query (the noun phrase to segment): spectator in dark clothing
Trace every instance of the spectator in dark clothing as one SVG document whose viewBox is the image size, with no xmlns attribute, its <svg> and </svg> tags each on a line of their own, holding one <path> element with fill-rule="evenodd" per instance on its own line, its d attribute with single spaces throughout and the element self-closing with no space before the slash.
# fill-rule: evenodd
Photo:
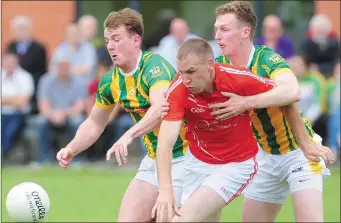
<svg viewBox="0 0 341 223">
<path fill-rule="evenodd" d="M 281 21 L 279 17 L 275 15 L 268 15 L 263 19 L 262 35 L 261 37 L 255 40 L 254 44 L 257 45 L 265 45 L 270 48 L 271 48 L 276 52 L 286 59 L 289 59 L 294 56 L 295 52 L 294 51 L 294 45 L 292 40 L 284 35 L 284 29 Z"/>
<path fill-rule="evenodd" d="M 9 43 L 6 52 L 11 53 L 18 55 L 19 59 L 19 63 L 22 68 L 32 75 L 34 82 L 34 87 L 36 88 L 39 80 L 42 75 L 46 73 L 46 66 L 47 60 L 45 47 L 41 43 L 36 40 L 32 39 L 32 24 L 29 18 L 22 16 L 17 16 L 12 20 L 11 25 L 14 36 L 15 39 Z M 32 108 L 31 113 L 37 113 L 36 93 L 34 93 L 32 100 Z"/>
<path fill-rule="evenodd" d="M 316 69 L 317 69 L 328 78 L 328 77 L 332 76 L 333 70 L 336 63 L 340 58 L 340 44 L 339 40 L 336 36 L 332 31 L 332 25 L 328 17 L 324 15 L 316 15 L 310 20 L 308 35 L 301 45 L 302 47 L 301 49 L 303 54 L 307 56 L 310 61 L 314 64 Z"/>
</svg>

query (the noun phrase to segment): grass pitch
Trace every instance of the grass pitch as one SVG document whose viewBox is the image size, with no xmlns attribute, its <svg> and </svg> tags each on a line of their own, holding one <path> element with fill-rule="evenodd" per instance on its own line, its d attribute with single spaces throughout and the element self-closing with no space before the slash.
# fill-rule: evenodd
<svg viewBox="0 0 341 223">
<path fill-rule="evenodd" d="M 43 186 L 49 194 L 51 202 L 51 208 L 45 222 L 112 222 L 116 221 L 121 200 L 126 188 L 131 180 L 135 176 L 135 171 L 98 170 L 93 168 L 73 169 L 66 171 L 57 167 L 48 167 L 37 170 L 31 170 L 23 168 L 2 168 L 2 212 L 1 217 L 2 222 L 14 222 L 7 214 L 5 205 L 7 193 L 15 185 L 22 182 L 28 181 L 37 183 Z M 326 222 L 340 222 L 340 168 L 331 168 L 332 176 L 328 178 L 324 181 L 324 217 Z M 222 221 L 227 222 L 241 222 L 242 197 L 239 197 L 223 210 Z M 289 196 L 276 221 L 281 222 L 294 222 L 294 218 L 291 200 Z"/>
</svg>

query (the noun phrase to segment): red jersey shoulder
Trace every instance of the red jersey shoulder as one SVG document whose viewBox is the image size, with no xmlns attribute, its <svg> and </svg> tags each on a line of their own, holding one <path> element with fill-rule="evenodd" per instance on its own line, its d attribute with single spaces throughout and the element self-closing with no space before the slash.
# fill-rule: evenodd
<svg viewBox="0 0 341 223">
<path fill-rule="evenodd" d="M 171 83 L 169 87 L 166 96 L 166 98 L 167 100 L 170 94 L 174 95 L 175 94 L 177 95 L 186 94 L 187 92 L 186 88 L 182 81 L 182 79 L 179 73 L 174 77 L 174 78 Z"/>
<path fill-rule="evenodd" d="M 243 83 L 243 77 L 248 71 L 247 69 L 239 68 L 233 66 L 228 64 L 216 64 L 216 69 L 215 67 L 216 75 L 216 86 L 218 91 L 228 91 L 232 93 L 240 94 L 242 93 Z"/>
<path fill-rule="evenodd" d="M 252 71 L 246 68 L 243 68 L 235 67 L 229 64 L 216 64 L 218 67 L 217 72 L 219 72 L 219 74 L 220 78 L 224 80 L 231 79 L 237 80 L 237 82 L 251 80 L 251 79 L 259 81 L 265 83 L 273 83 L 273 81 L 268 78 L 263 77 L 259 76 L 256 74 L 252 73 Z"/>
<path fill-rule="evenodd" d="M 215 64 L 215 65 L 218 69 L 215 70 L 220 74 L 227 74 L 231 75 L 247 73 L 252 75 L 252 72 L 246 68 L 235 67 L 235 66 L 228 64 L 219 63 Z"/>
</svg>

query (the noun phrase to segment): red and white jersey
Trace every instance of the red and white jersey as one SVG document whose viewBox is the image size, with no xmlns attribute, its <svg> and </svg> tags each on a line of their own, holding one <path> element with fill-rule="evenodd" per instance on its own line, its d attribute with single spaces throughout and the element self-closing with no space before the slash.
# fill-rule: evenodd
<svg viewBox="0 0 341 223">
<path fill-rule="evenodd" d="M 219 92 L 229 92 L 244 96 L 255 95 L 269 90 L 274 87 L 274 82 L 269 79 L 257 76 L 246 69 L 239 69 L 227 64 L 215 64 L 215 80 L 216 90 L 211 94 L 204 92 L 197 95 L 191 94 L 182 81 L 181 77 L 178 73 L 171 84 L 167 93 L 167 98 L 170 108 L 166 117 L 162 120 L 174 121 L 185 120 L 186 138 L 189 142 L 189 147 L 193 155 L 198 159 L 204 162 L 212 164 L 225 164 L 231 162 L 242 162 L 255 156 L 258 150 L 257 144 L 254 138 L 251 123 L 249 111 L 235 117 L 225 120 L 217 120 L 210 113 L 214 111 L 208 107 L 209 104 L 225 102 L 229 99 Z"/>
</svg>

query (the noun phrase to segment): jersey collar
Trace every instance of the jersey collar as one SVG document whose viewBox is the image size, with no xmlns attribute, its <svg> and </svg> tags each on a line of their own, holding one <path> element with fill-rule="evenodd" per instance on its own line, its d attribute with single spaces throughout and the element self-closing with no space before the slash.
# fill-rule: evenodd
<svg viewBox="0 0 341 223">
<path fill-rule="evenodd" d="M 132 76 L 137 70 L 139 66 L 140 60 L 141 62 L 142 55 L 142 51 L 141 49 L 139 57 L 137 61 L 136 67 L 131 72 L 125 73 L 119 68 L 120 73 L 124 76 Z"/>
<path fill-rule="evenodd" d="M 255 52 L 255 48 L 253 44 L 252 48 L 249 58 L 249 60 L 247 64 L 246 68 L 250 70 L 251 68 L 251 63 Z"/>
</svg>

